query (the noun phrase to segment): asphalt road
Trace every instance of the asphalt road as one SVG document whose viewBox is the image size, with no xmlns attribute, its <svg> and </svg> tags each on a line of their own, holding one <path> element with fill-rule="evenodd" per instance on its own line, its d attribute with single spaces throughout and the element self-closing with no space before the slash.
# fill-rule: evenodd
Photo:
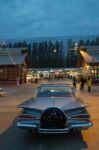
<svg viewBox="0 0 99 150">
<path fill-rule="evenodd" d="M 19 104 L 24 101 L 33 96 L 33 91 L 37 85 L 35 84 L 30 84 L 19 87 L 14 86 L 4 87 L 8 94 L 6 97 L 0 97 L 0 150 L 98 150 L 99 148 L 99 86 L 94 86 L 92 89 L 91 93 L 88 93 L 86 87 L 85 88 L 84 92 L 80 92 L 79 89 L 79 84 L 77 87 L 77 92 L 78 96 L 82 98 L 84 102 L 88 103 L 88 110 L 91 115 L 91 119 L 93 123 L 93 127 L 87 130 L 83 130 L 81 133 L 75 134 L 71 132 L 67 134 L 59 135 L 43 135 L 37 134 L 33 135 L 30 131 L 18 129 L 16 126 L 16 122 L 18 114 L 19 114 L 20 110 L 17 106 Z M 66 82 L 70 83 L 70 81 L 64 80 L 66 81 L 62 81 L 62 82 Z M 57 82 L 61 82 L 61 81 L 54 81 Z"/>
</svg>

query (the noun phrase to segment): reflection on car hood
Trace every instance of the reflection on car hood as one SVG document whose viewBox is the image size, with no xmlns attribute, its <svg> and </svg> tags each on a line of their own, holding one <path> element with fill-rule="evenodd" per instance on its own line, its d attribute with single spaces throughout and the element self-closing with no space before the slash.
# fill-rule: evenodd
<svg viewBox="0 0 99 150">
<path fill-rule="evenodd" d="M 48 98 L 47 96 L 47 98 L 43 97 L 41 99 L 41 97 L 39 98 L 31 99 L 27 101 L 26 101 L 18 106 L 21 108 L 35 108 L 33 109 L 43 110 L 50 107 L 57 107 L 63 109 L 63 110 L 67 110 L 76 108 L 85 107 L 85 104 L 78 100 L 77 98 L 73 97 L 64 97 L 66 98 L 61 97 L 55 98 L 57 97 L 52 97 Z"/>
</svg>

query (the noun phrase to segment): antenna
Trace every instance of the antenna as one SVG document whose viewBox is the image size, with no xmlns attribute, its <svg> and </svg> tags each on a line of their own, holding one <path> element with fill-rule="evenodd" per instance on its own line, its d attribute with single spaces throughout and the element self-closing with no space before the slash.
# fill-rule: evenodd
<svg viewBox="0 0 99 150">
<path fill-rule="evenodd" d="M 0 50 L 4 45 L 5 47 L 5 48 L 10 59 L 12 63 L 12 64 L 16 64 L 11 55 L 6 45 L 6 42 L 4 40 L 2 44 L 1 43 L 1 47 Z"/>
</svg>

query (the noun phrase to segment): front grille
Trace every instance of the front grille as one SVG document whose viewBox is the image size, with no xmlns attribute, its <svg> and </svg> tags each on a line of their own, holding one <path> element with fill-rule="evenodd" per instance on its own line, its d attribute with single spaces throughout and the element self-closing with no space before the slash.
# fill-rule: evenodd
<svg viewBox="0 0 99 150">
<path fill-rule="evenodd" d="M 45 128 L 56 129 L 60 128 L 59 129 L 65 128 L 66 122 L 66 117 L 64 113 L 58 108 L 50 107 L 52 108 L 49 108 L 43 112 L 42 116 L 41 117 L 41 128 Z"/>
</svg>

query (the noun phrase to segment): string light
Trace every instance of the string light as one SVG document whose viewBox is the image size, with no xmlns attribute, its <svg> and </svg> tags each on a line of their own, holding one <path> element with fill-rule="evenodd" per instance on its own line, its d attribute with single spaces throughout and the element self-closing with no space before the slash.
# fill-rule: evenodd
<svg viewBox="0 0 99 150">
<path fill-rule="evenodd" d="M 4 48 L 2 47 L 5 46 L 5 48 L 10 59 L 13 65 L 14 64 L 15 65 L 16 64 L 9 51 L 6 45 L 6 42 L 4 40 L 2 44 L 1 43 L 1 48 L 0 49 Z"/>
</svg>

